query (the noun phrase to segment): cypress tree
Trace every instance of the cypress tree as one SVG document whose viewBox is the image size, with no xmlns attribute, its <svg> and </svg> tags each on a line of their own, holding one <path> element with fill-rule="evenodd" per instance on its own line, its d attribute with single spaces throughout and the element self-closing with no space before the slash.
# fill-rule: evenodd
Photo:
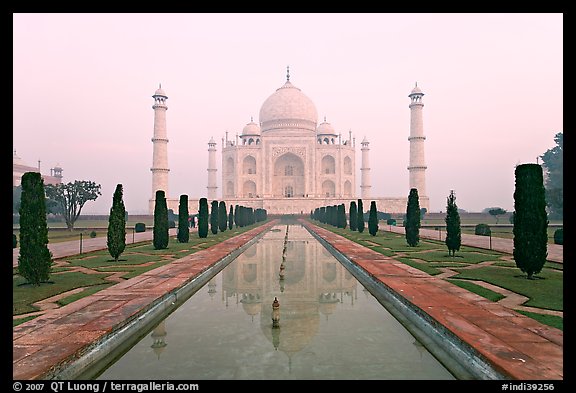
<svg viewBox="0 0 576 393">
<path fill-rule="evenodd" d="M 357 208 L 356 201 L 352 201 L 350 202 L 349 215 L 349 226 L 351 231 L 356 231 L 357 229 L 358 220 L 357 215 Z"/>
<path fill-rule="evenodd" d="M 215 235 L 218 233 L 218 229 L 219 219 L 218 220 L 219 205 L 218 201 L 215 200 L 211 202 L 210 219 L 210 228 L 211 232 Z"/>
<path fill-rule="evenodd" d="M 219 224 L 218 222 L 219 230 L 220 232 L 224 232 L 227 228 L 227 212 L 226 205 L 224 201 L 220 201 L 219 204 L 218 218 Z"/>
<path fill-rule="evenodd" d="M 208 209 L 208 205 L 207 198 L 201 198 L 199 201 L 198 225 L 198 230 L 199 238 L 206 238 L 208 234 L 208 215 L 209 217 Z"/>
<path fill-rule="evenodd" d="M 542 167 L 537 164 L 524 164 L 516 166 L 515 173 L 514 210 L 514 224 L 513 228 L 514 242 L 513 254 L 517 267 L 526 274 L 528 279 L 533 279 L 533 275 L 539 273 L 546 261 L 547 255 L 547 235 L 548 219 L 546 211 L 546 204 L 545 189 L 543 179 Z"/>
<path fill-rule="evenodd" d="M 155 250 L 168 248 L 169 238 L 168 210 L 164 190 L 156 190 L 156 196 L 154 214 L 153 244 Z"/>
<path fill-rule="evenodd" d="M 234 212 L 234 222 L 237 229 L 240 225 L 239 224 L 239 205 L 235 205 Z"/>
<path fill-rule="evenodd" d="M 178 224 L 178 233 L 177 238 L 180 243 L 189 243 L 189 225 L 188 220 L 189 216 L 188 203 L 188 195 L 182 194 L 184 195 L 180 195 L 179 205 Z"/>
<path fill-rule="evenodd" d="M 44 183 L 40 173 L 34 172 L 27 172 L 23 174 L 21 181 L 21 196 L 19 212 L 20 216 L 20 245 L 18 261 L 18 272 L 23 277 L 31 284 L 38 286 L 49 279 L 52 267 L 52 254 L 48 248 L 48 228 L 46 218 L 46 200 L 44 188 Z"/>
<path fill-rule="evenodd" d="M 233 229 L 234 219 L 234 214 L 233 205 L 230 205 L 230 207 L 228 219 L 228 229 L 231 230 Z"/>
<path fill-rule="evenodd" d="M 347 225 L 346 212 L 345 208 L 345 204 L 343 203 L 339 206 L 341 206 L 342 212 L 341 214 L 342 226 L 343 229 L 346 229 Z"/>
<path fill-rule="evenodd" d="M 341 204 L 337 206 L 337 227 L 339 228 L 343 228 L 343 230 L 346 226 L 346 222 L 345 205 Z"/>
<path fill-rule="evenodd" d="M 419 198 L 417 189 L 413 187 L 410 191 L 407 204 L 406 217 L 404 224 L 406 241 L 409 246 L 417 246 L 419 242 L 420 214 Z"/>
<path fill-rule="evenodd" d="M 358 199 L 357 221 L 357 229 L 359 233 L 363 233 L 363 232 L 365 228 L 365 223 L 364 216 L 363 203 L 362 199 Z"/>
<path fill-rule="evenodd" d="M 113 203 L 110 210 L 107 234 L 107 243 L 108 251 L 113 258 L 116 263 L 120 255 L 124 252 L 126 245 L 126 213 L 125 206 L 123 202 L 123 188 L 122 184 L 117 184 L 116 189 L 113 195 Z"/>
<path fill-rule="evenodd" d="M 371 201 L 369 216 L 368 226 L 369 232 L 372 236 L 375 236 L 378 230 L 378 219 L 376 203 L 375 201 Z"/>
<path fill-rule="evenodd" d="M 461 242 L 461 236 L 460 217 L 458 212 L 458 208 L 456 204 L 456 198 L 452 189 L 447 199 L 447 205 L 445 221 L 446 225 L 446 237 L 445 242 L 449 251 L 449 255 L 455 256 L 455 252 L 460 250 Z"/>
</svg>

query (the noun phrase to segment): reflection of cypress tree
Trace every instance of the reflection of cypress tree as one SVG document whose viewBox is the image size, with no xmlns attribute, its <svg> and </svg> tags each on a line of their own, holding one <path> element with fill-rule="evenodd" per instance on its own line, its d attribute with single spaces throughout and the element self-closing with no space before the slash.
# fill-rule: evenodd
<svg viewBox="0 0 576 393">
<path fill-rule="evenodd" d="M 27 172 L 22 176 L 21 183 L 22 189 L 20 206 L 19 210 L 20 218 L 20 247 L 18 261 L 18 273 L 30 283 L 37 286 L 49 279 L 52 266 L 52 255 L 48 247 L 48 230 L 46 218 L 46 213 L 44 183 L 40 173 L 36 172 Z"/>
<path fill-rule="evenodd" d="M 377 213 L 376 202 L 371 200 L 371 204 L 369 214 L 369 218 L 368 225 L 369 233 L 373 236 L 375 236 L 378 230 L 378 218 Z"/>
<path fill-rule="evenodd" d="M 357 221 L 357 229 L 359 233 L 363 233 L 365 226 L 364 216 L 363 203 L 362 199 L 358 199 Z"/>
<path fill-rule="evenodd" d="M 199 204 L 198 227 L 198 233 L 200 238 L 206 238 L 208 234 L 208 215 L 209 217 L 208 209 L 208 205 L 207 198 L 202 198 L 199 200 Z"/>
<path fill-rule="evenodd" d="M 154 215 L 153 244 L 155 249 L 164 249 L 168 248 L 169 238 L 168 209 L 164 190 L 157 190 L 156 195 Z"/>
<path fill-rule="evenodd" d="M 409 246 L 417 246 L 419 242 L 420 214 L 419 199 L 418 192 L 416 188 L 412 188 L 410 191 L 407 204 L 406 217 L 404 224 L 406 241 Z"/>
<path fill-rule="evenodd" d="M 547 234 L 548 220 L 546 210 L 545 190 L 543 180 L 542 167 L 537 164 L 523 164 L 517 166 L 515 170 L 514 215 L 514 225 L 513 229 L 514 239 L 513 255 L 517 266 L 522 272 L 526 273 L 528 279 L 533 279 L 533 275 L 539 273 L 546 261 L 547 255 Z"/>
<path fill-rule="evenodd" d="M 218 227 L 219 221 L 218 219 L 219 207 L 218 201 L 214 200 L 211 204 L 210 217 L 210 229 L 213 234 L 216 235 L 218 231 Z"/>
<path fill-rule="evenodd" d="M 188 195 L 181 195 L 179 203 L 178 228 L 178 241 L 181 243 L 189 243 L 189 230 L 188 219 L 189 215 L 188 206 Z"/>
<path fill-rule="evenodd" d="M 220 201 L 219 203 L 218 218 L 218 224 L 219 230 L 220 232 L 224 232 L 227 228 L 227 212 L 226 205 L 224 201 Z"/>
</svg>

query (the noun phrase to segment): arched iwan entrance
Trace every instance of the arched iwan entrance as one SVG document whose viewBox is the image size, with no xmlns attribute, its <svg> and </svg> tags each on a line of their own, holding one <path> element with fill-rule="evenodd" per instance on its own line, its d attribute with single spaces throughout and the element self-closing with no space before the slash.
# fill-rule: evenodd
<svg viewBox="0 0 576 393">
<path fill-rule="evenodd" d="M 272 182 L 272 192 L 275 197 L 301 197 L 305 196 L 305 187 L 304 164 L 301 158 L 292 153 L 286 153 L 277 158 L 274 164 L 274 170 Z"/>
</svg>

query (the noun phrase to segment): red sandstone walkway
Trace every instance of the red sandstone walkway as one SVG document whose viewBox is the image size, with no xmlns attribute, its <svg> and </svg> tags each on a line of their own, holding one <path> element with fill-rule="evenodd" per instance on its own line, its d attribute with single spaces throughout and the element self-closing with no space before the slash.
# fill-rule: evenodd
<svg viewBox="0 0 576 393">
<path fill-rule="evenodd" d="M 513 379 L 524 380 L 563 380 L 563 331 L 544 325 L 532 319 L 463 289 L 444 280 L 425 273 L 306 221 L 301 219 L 302 224 L 311 229 L 360 268 L 410 302 L 418 309 L 448 329 L 460 339 L 478 351 L 497 370 Z"/>
<path fill-rule="evenodd" d="M 214 246 L 179 259 L 64 306 L 13 328 L 13 380 L 46 379 L 50 377 L 50 372 L 68 359 L 82 353 L 90 344 L 103 338 L 149 310 L 168 294 L 174 292 L 222 259 L 258 235 L 278 222 L 274 220 L 268 223 L 221 242 Z"/>
</svg>

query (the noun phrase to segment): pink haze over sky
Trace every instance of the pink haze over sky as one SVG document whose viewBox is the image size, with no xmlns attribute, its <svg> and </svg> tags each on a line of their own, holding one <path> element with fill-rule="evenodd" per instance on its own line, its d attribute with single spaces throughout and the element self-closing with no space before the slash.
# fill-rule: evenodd
<svg viewBox="0 0 576 393">
<path fill-rule="evenodd" d="M 495 206 L 513 211 L 514 166 L 533 161 L 554 145 L 554 134 L 563 131 L 563 15 L 559 13 L 403 14 L 323 13 L 301 14 L 73 14 L 13 14 L 13 148 L 26 163 L 34 167 L 41 159 L 41 172 L 48 175 L 57 162 L 63 168 L 64 182 L 91 180 L 102 185 L 102 196 L 86 204 L 82 213 L 108 214 L 116 184 L 123 183 L 125 205 L 130 214 L 146 214 L 152 193 L 151 180 L 153 121 L 152 97 L 160 82 L 168 97 L 167 124 L 170 198 L 185 194 L 192 198 L 206 196 L 208 141 L 212 137 L 218 142 L 218 198 L 221 194 L 221 140 L 227 130 L 232 140 L 253 117 L 256 122 L 262 103 L 286 81 L 286 65 L 290 65 L 290 81 L 316 104 L 320 123 L 325 118 L 346 140 L 351 129 L 357 145 L 357 195 L 360 187 L 360 142 L 365 136 L 370 142 L 372 196 L 407 197 L 409 190 L 408 174 L 410 113 L 408 96 L 416 81 L 423 92 L 426 170 L 426 179 L 431 211 L 445 211 L 450 189 L 456 192 L 458 207 L 472 212 Z"/>
</svg>

